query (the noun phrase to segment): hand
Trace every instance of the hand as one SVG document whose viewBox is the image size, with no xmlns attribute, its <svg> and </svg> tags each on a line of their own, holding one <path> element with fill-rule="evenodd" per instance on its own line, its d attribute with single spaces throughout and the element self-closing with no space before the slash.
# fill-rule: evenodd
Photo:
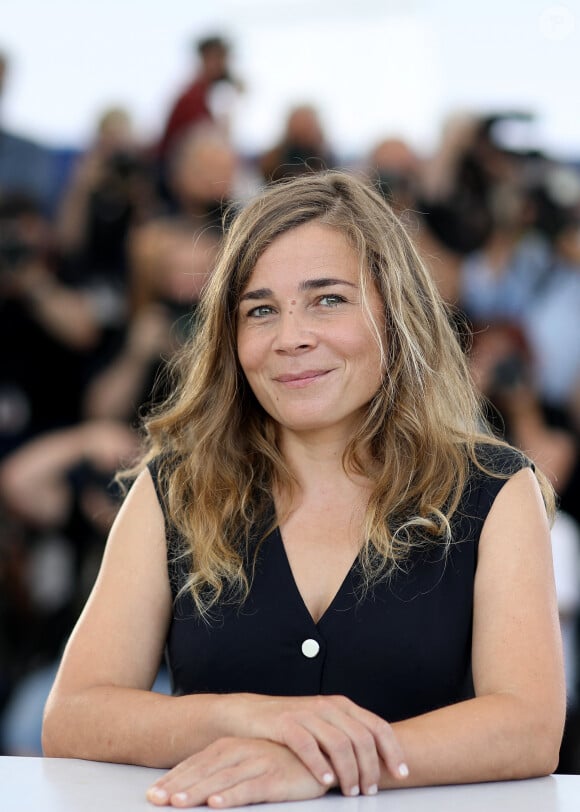
<svg viewBox="0 0 580 812">
<path fill-rule="evenodd" d="M 95 420 L 86 422 L 79 427 L 82 455 L 89 460 L 97 470 L 107 473 L 112 472 L 122 465 L 126 465 L 134 459 L 139 447 L 139 442 L 135 432 L 122 423 L 110 420 Z"/>
<path fill-rule="evenodd" d="M 310 799 L 319 797 L 327 791 L 327 787 L 321 786 L 296 756 L 285 747 L 266 740 L 229 737 L 217 740 L 203 750 L 182 762 L 155 783 L 147 793 L 147 799 L 158 806 L 190 807 L 206 804 L 211 807 L 220 808 L 263 802 L 275 802 Z"/>
<path fill-rule="evenodd" d="M 237 720 L 234 734 L 266 739 L 285 745 L 303 762 L 320 784 L 328 786 L 336 782 L 344 795 L 373 794 L 377 791 L 381 770 L 381 763 L 385 764 L 393 777 L 400 780 L 407 777 L 408 773 L 401 749 L 390 725 L 377 715 L 360 707 L 344 696 L 275 697 L 244 695 L 241 713 L 238 707 L 232 710 L 230 718 Z"/>
</svg>

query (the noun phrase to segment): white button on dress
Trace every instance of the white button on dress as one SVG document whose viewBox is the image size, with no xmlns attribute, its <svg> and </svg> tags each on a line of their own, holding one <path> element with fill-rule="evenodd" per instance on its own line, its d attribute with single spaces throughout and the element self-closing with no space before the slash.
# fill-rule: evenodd
<svg viewBox="0 0 580 812">
<path fill-rule="evenodd" d="M 308 658 L 313 658 L 317 656 L 319 652 L 320 648 L 319 644 L 316 640 L 312 639 L 307 639 L 303 641 L 301 648 L 303 655 Z"/>
</svg>

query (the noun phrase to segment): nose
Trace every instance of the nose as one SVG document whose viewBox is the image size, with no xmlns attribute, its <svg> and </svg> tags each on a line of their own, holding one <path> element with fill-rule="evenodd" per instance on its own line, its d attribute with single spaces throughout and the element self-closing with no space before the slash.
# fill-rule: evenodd
<svg viewBox="0 0 580 812">
<path fill-rule="evenodd" d="M 315 346 L 317 342 L 316 334 L 312 329 L 306 314 L 300 312 L 297 306 L 292 305 L 281 312 L 278 319 L 276 334 L 274 340 L 274 351 L 281 353 L 295 353 L 305 351 Z"/>
</svg>

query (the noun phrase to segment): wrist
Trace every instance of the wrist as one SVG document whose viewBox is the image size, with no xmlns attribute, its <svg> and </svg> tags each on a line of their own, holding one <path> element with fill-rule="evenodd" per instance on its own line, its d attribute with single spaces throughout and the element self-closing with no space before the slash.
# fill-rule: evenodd
<svg viewBox="0 0 580 812">
<path fill-rule="evenodd" d="M 216 721 L 221 735 L 228 736 L 246 736 L 253 737 L 251 722 L 253 712 L 252 709 L 254 697 L 250 694 L 240 693 L 235 693 L 216 697 L 217 701 Z"/>
</svg>

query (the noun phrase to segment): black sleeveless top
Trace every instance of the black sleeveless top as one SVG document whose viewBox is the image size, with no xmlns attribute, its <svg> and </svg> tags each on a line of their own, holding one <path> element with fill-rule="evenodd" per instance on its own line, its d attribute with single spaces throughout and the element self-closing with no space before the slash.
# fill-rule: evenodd
<svg viewBox="0 0 580 812">
<path fill-rule="evenodd" d="M 260 545 L 250 595 L 242 605 L 220 604 L 209 623 L 199 617 L 189 593 L 176 596 L 186 577 L 185 565 L 176 560 L 180 543 L 168 517 L 154 461 L 149 467 L 165 517 L 168 546 L 168 573 L 175 605 L 167 639 L 166 654 L 174 694 L 240 692 L 276 695 L 342 694 L 391 722 L 413 716 L 475 696 L 470 668 L 474 580 L 480 531 L 496 496 L 506 480 L 485 474 L 473 466 L 458 510 L 452 521 L 454 542 L 445 556 L 439 543 L 415 553 L 404 571 L 377 585 L 361 600 L 359 571 L 356 561 L 324 614 L 316 624 L 308 612 L 295 583 L 278 528 Z M 530 464 L 519 452 L 487 445 L 481 451 L 487 467 L 508 475 Z"/>
</svg>

